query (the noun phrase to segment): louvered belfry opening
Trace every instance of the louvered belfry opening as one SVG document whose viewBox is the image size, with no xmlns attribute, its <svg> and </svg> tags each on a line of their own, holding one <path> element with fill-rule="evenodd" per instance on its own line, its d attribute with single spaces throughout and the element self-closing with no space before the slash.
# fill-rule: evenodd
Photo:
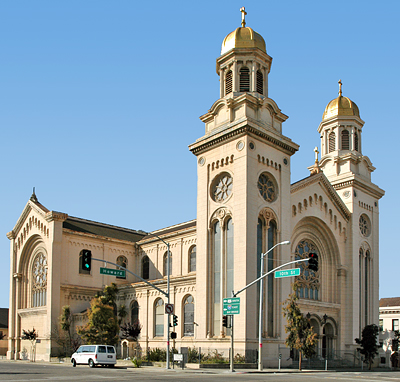
<svg viewBox="0 0 400 382">
<path fill-rule="evenodd" d="M 335 151 L 335 141 L 336 137 L 334 132 L 333 132 L 329 134 L 329 152 L 331 152 Z"/>
<path fill-rule="evenodd" d="M 263 93 L 263 75 L 261 71 L 259 70 L 257 70 L 256 77 L 256 89 L 258 93 L 262 95 Z"/>
<path fill-rule="evenodd" d="M 226 95 L 232 92 L 232 71 L 230 70 L 226 73 L 225 84 L 225 95 Z"/>
<path fill-rule="evenodd" d="M 354 150 L 359 151 L 359 139 L 358 134 L 359 133 L 355 132 L 354 137 Z"/>
<path fill-rule="evenodd" d="M 349 131 L 347 130 L 343 130 L 342 133 L 342 150 L 349 150 L 350 148 L 349 135 Z"/>
<path fill-rule="evenodd" d="M 250 80 L 249 69 L 246 67 L 242 67 L 240 70 L 240 86 L 239 91 L 242 92 L 249 92 L 250 90 Z"/>
</svg>

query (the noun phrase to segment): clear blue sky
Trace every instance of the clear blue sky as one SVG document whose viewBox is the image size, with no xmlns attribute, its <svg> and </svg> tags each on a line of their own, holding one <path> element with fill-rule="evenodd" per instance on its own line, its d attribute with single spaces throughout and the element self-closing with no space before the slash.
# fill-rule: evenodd
<svg viewBox="0 0 400 382">
<path fill-rule="evenodd" d="M 269 55 L 274 58 L 269 79 L 269 95 L 289 118 L 284 124 L 283 132 L 301 146 L 292 161 L 292 183 L 309 175 L 307 167 L 314 162 L 314 146 L 321 144 L 317 130 L 326 104 L 337 95 L 339 78 L 343 83 L 343 94 L 357 103 L 364 122 L 362 149 L 377 169 L 372 175 L 374 182 L 387 192 L 380 204 L 380 297 L 400 296 L 400 290 L 396 289 L 398 251 L 396 216 L 400 216 L 400 208 L 396 197 L 399 187 L 397 160 L 399 136 L 399 92 L 400 86 L 399 1 L 263 1 L 151 1 L 147 2 L 86 0 L 52 1 L 0 1 L 0 164 L 1 196 L 0 201 L 1 307 L 7 307 L 9 294 L 9 241 L 5 235 L 13 228 L 35 186 L 39 201 L 49 209 L 88 219 L 136 229 L 153 230 L 196 218 L 196 160 L 186 147 L 204 134 L 204 126 L 199 119 L 219 96 L 219 80 L 214 66 L 224 37 L 240 25 L 240 6 L 246 6 L 247 24 L 264 37 Z"/>
</svg>

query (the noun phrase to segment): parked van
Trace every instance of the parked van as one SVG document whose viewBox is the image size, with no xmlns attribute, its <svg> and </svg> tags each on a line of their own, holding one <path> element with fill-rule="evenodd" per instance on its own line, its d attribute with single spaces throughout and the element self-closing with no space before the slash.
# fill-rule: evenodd
<svg viewBox="0 0 400 382">
<path fill-rule="evenodd" d="M 116 351 L 114 346 L 106 345 L 81 345 L 78 349 L 71 357 L 71 362 L 75 368 L 77 364 L 85 364 L 90 366 L 88 367 L 94 367 L 97 365 L 108 365 L 113 368 L 116 363 Z"/>
</svg>

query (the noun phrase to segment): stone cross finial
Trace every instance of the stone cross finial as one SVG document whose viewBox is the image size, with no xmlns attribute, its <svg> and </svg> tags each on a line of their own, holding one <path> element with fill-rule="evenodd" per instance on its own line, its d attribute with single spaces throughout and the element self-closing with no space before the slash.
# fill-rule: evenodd
<svg viewBox="0 0 400 382">
<path fill-rule="evenodd" d="M 245 15 L 247 15 L 247 12 L 245 12 L 245 7 L 241 7 L 240 10 L 242 13 L 242 19 L 241 26 L 244 27 L 245 27 L 246 24 L 245 19 Z"/>
<path fill-rule="evenodd" d="M 315 154 L 315 162 L 318 163 L 318 156 L 319 152 L 317 147 L 316 146 L 314 150 Z"/>
<path fill-rule="evenodd" d="M 339 96 L 342 96 L 342 83 L 341 79 L 338 81 L 339 85 Z"/>
</svg>

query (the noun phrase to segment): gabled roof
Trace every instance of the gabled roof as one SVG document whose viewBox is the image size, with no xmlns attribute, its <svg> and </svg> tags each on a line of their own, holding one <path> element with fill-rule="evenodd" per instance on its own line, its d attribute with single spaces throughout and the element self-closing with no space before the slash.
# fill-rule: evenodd
<svg viewBox="0 0 400 382">
<path fill-rule="evenodd" d="M 295 194 L 297 192 L 314 184 L 318 184 L 325 191 L 329 198 L 346 221 L 350 219 L 351 214 L 349 210 L 327 178 L 322 172 L 315 174 L 296 182 L 291 185 L 291 194 Z"/>
<path fill-rule="evenodd" d="M 77 232 L 90 234 L 122 240 L 129 241 L 135 243 L 143 238 L 147 234 L 144 232 L 120 227 L 88 220 L 70 216 L 63 222 L 63 228 L 66 229 Z"/>
<path fill-rule="evenodd" d="M 389 298 L 381 298 L 379 301 L 379 306 L 380 308 L 389 307 L 400 306 L 400 297 L 393 297 Z"/>
</svg>

